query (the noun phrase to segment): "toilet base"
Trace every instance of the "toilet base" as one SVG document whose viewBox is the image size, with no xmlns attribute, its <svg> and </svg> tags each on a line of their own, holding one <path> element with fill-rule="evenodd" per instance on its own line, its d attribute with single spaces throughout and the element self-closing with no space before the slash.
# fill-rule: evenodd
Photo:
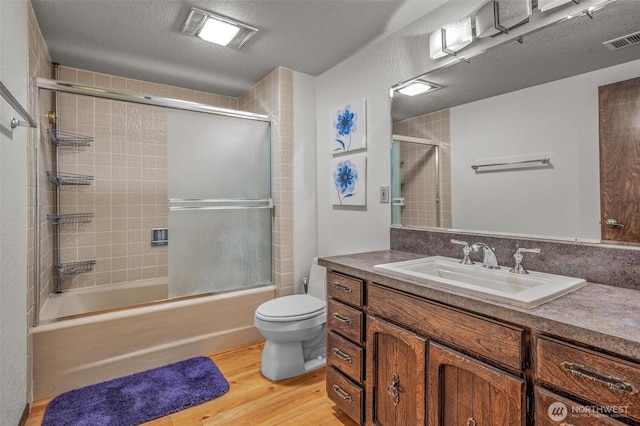
<svg viewBox="0 0 640 426">
<path fill-rule="evenodd" d="M 326 359 L 323 355 L 305 361 L 303 355 L 303 350 L 301 342 L 281 343 L 275 343 L 267 340 L 263 349 L 261 365 L 261 373 L 267 378 L 273 381 L 281 380 L 297 376 L 324 366 L 326 363 Z M 325 353 L 324 348 L 318 348 L 316 352 Z"/>
</svg>

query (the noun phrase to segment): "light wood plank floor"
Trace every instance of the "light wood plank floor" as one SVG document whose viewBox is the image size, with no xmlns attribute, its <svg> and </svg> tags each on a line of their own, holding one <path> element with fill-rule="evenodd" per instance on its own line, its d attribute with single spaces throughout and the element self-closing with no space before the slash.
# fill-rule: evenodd
<svg viewBox="0 0 640 426">
<path fill-rule="evenodd" d="M 146 426 L 188 426 L 195 425 L 212 426 L 216 425 L 255 426 L 293 425 L 298 426 L 356 426 L 354 422 L 340 410 L 336 408 L 326 394 L 325 385 L 325 368 L 319 369 L 301 376 L 276 382 L 272 382 L 262 376 L 260 372 L 261 353 L 264 342 L 256 342 L 211 355 L 210 358 L 214 361 L 230 384 L 230 389 L 225 395 L 208 402 L 147 423 Z M 51 399 L 35 402 L 25 426 L 40 426 L 46 407 Z"/>
</svg>

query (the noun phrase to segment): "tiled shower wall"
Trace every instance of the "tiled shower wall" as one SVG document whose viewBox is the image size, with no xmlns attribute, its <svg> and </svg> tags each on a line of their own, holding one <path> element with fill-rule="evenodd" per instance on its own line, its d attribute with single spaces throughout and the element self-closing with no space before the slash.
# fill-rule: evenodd
<svg viewBox="0 0 640 426">
<path fill-rule="evenodd" d="M 239 98 L 239 110 L 268 115 L 272 118 L 272 194 L 275 206 L 273 224 L 273 250 L 274 282 L 278 296 L 293 294 L 294 290 L 293 275 L 293 124 L 293 74 L 291 70 L 280 67 L 275 70 Z"/>
<path fill-rule="evenodd" d="M 401 218 L 403 227 L 415 228 L 436 227 L 437 209 L 435 202 L 436 195 L 435 164 L 435 157 L 433 148 L 423 145 L 408 143 L 402 143 L 401 156 L 401 197 L 405 199 L 405 204 L 402 208 Z M 393 123 L 393 134 L 415 137 L 438 142 L 440 147 L 440 212 L 441 222 L 439 226 L 451 228 L 451 161 L 450 115 L 448 109 Z"/>
<path fill-rule="evenodd" d="M 97 260 L 93 271 L 64 281 L 62 290 L 167 276 L 167 247 L 150 245 L 151 228 L 167 226 L 167 165 L 166 118 L 163 108 L 68 94 L 59 94 L 60 130 L 95 138 L 91 146 L 80 149 L 60 149 L 60 172 L 94 176 L 92 185 L 63 188 L 60 213 L 95 213 L 91 223 L 62 227 L 61 261 Z M 59 79 L 88 85 L 198 102 L 220 107 L 260 113 L 274 117 L 272 129 L 272 185 L 275 208 L 273 233 L 274 281 L 280 295 L 293 293 L 292 264 L 292 205 L 291 186 L 292 130 L 291 119 L 282 118 L 287 114 L 292 115 L 292 72 L 279 67 L 239 99 L 64 67 L 59 68 Z M 43 215 L 53 212 L 53 204 L 49 203 L 43 210 Z M 52 191 L 51 184 L 44 183 L 42 191 Z M 49 160 L 42 170 L 52 170 L 53 166 Z M 53 244 L 52 239 L 42 244 L 45 249 Z M 49 287 L 42 289 L 44 298 L 49 291 Z"/>
<path fill-rule="evenodd" d="M 62 289 L 117 283 L 164 277 L 168 275 L 168 246 L 151 246 L 151 228 L 167 228 L 167 157 L 166 112 L 164 108 L 62 93 L 59 96 L 60 130 L 94 138 L 91 146 L 79 149 L 60 149 L 60 172 L 94 176 L 90 185 L 64 188 L 61 192 L 61 213 L 95 213 L 91 223 L 61 226 L 61 258 L 63 262 L 95 259 L 96 263 L 92 272 L 63 281 Z M 59 67 L 59 80 L 124 91 L 197 102 L 224 108 L 236 109 L 239 101 L 235 98 L 114 76 L 66 67 Z"/>
</svg>

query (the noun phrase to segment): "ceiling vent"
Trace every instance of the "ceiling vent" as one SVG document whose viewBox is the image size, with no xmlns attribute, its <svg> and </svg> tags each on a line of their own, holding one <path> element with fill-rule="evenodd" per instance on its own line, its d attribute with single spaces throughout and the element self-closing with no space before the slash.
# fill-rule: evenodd
<svg viewBox="0 0 640 426">
<path fill-rule="evenodd" d="M 634 33 L 611 40 L 607 41 L 603 43 L 607 48 L 613 51 L 639 44 L 640 44 L 640 31 L 635 33 Z"/>
</svg>

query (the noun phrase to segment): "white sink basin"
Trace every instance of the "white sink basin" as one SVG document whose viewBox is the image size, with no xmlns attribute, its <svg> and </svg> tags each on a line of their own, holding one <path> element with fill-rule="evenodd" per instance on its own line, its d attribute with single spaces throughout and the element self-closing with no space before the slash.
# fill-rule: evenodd
<svg viewBox="0 0 640 426">
<path fill-rule="evenodd" d="M 510 268 L 504 267 L 500 269 L 486 269 L 481 264 L 469 265 L 462 265 L 458 259 L 438 256 L 432 256 L 413 260 L 375 265 L 374 270 L 397 276 L 411 278 L 424 283 L 437 285 L 507 303 L 526 308 L 532 308 L 568 293 L 586 285 L 586 281 L 582 279 L 531 271 L 524 275 L 509 272 Z"/>
</svg>

